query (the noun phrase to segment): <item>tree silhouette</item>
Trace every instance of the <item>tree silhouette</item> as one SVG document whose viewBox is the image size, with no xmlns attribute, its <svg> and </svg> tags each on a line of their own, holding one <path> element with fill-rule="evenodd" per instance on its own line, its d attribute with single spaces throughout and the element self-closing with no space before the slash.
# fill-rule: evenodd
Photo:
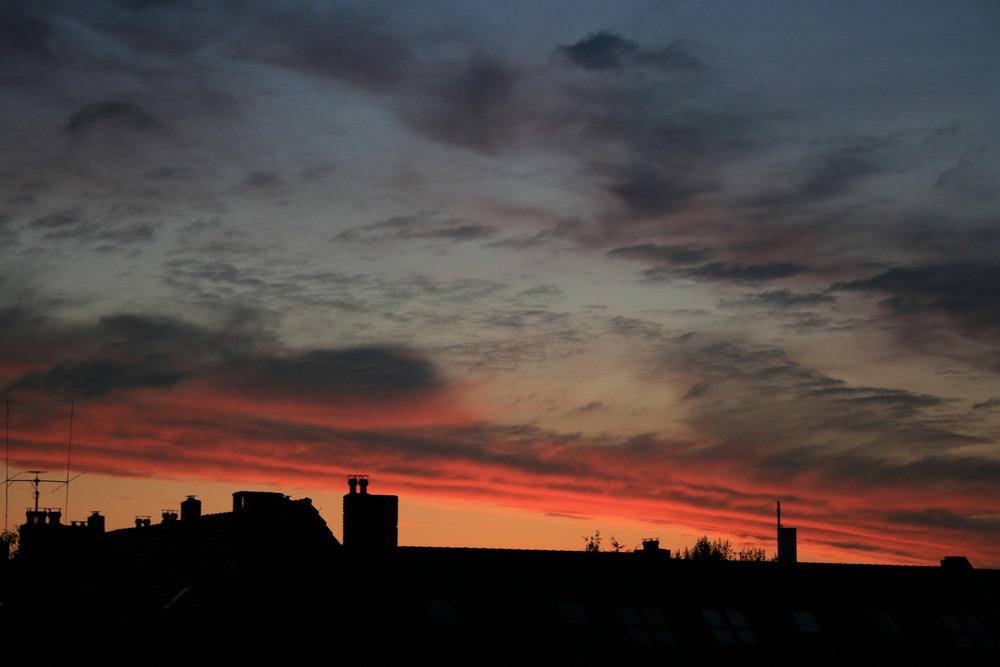
<svg viewBox="0 0 1000 667">
<path fill-rule="evenodd" d="M 734 555 L 732 544 L 728 540 L 716 539 L 710 541 L 706 535 L 697 540 L 694 546 L 690 548 L 685 547 L 683 551 L 679 552 L 678 557 L 682 559 L 704 561 L 721 561 L 732 560 Z"/>
<path fill-rule="evenodd" d="M 750 546 L 737 551 L 733 547 L 730 541 L 720 539 L 710 540 L 706 535 L 697 540 L 694 546 L 690 548 L 686 547 L 677 553 L 676 558 L 689 560 L 710 561 L 723 561 L 734 560 L 756 562 L 762 562 L 770 560 L 767 556 L 766 551 L 762 548 Z"/>
<path fill-rule="evenodd" d="M 591 552 L 599 552 L 602 539 L 599 530 L 595 530 L 594 536 L 582 536 L 585 543 L 584 551 Z"/>
<path fill-rule="evenodd" d="M 737 554 L 738 560 L 742 561 L 759 562 L 764 562 L 770 560 L 774 560 L 768 558 L 764 549 L 762 548 L 752 546 L 741 549 Z"/>
<path fill-rule="evenodd" d="M 628 546 L 618 541 L 612 533 L 609 537 L 609 542 L 611 546 L 611 550 L 614 552 L 623 552 L 628 550 Z"/>
<path fill-rule="evenodd" d="M 19 533 L 16 527 L 15 530 L 8 530 L 0 531 L 0 542 L 6 544 L 8 557 L 12 558 L 17 553 Z M 2 557 L 2 551 L 0 551 L 0 557 Z"/>
</svg>

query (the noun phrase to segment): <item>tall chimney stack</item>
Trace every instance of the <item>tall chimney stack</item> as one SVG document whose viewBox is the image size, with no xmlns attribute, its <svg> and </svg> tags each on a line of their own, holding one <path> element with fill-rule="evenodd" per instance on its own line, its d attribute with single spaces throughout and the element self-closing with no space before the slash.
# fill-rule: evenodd
<svg viewBox="0 0 1000 667">
<path fill-rule="evenodd" d="M 784 527 L 781 523 L 781 513 L 780 500 L 777 503 L 777 538 L 778 546 L 777 561 L 785 563 L 793 563 L 797 562 L 797 528 Z"/>
<path fill-rule="evenodd" d="M 343 498 L 343 543 L 346 548 L 372 551 L 389 549 L 398 546 L 398 496 L 369 494 L 367 490 L 369 482 L 368 475 L 352 475 L 348 477 L 349 491 Z"/>
</svg>

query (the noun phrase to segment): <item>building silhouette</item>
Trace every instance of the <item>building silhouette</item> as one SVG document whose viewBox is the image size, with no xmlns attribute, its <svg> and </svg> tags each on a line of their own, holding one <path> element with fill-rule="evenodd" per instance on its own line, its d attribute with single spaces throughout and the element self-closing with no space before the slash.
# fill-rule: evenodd
<svg viewBox="0 0 1000 667">
<path fill-rule="evenodd" d="M 337 665 L 496 665 L 720 664 L 732 661 L 832 665 L 940 664 L 997 665 L 1000 630 L 1000 570 L 975 569 L 962 557 L 945 558 L 938 566 L 853 565 L 787 562 L 703 562 L 675 559 L 652 538 L 634 553 L 396 546 L 398 497 L 369 494 L 367 476 L 353 476 L 344 499 L 344 540 L 337 540 L 309 499 L 294 500 L 279 493 L 235 492 L 231 512 L 204 514 L 197 498 L 188 496 L 178 513 L 165 510 L 159 523 L 105 532 L 102 519 L 67 525 L 51 515 L 29 517 L 20 556 L 0 567 L 0 632 L 6 659 L 30 658 L 35 665 L 85 659 L 167 664 L 193 660 L 262 661 L 326 660 Z"/>
</svg>

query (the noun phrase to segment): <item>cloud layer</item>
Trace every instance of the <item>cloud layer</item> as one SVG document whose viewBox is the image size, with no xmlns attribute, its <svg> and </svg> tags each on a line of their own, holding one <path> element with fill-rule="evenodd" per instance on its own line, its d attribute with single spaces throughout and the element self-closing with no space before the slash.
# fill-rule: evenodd
<svg viewBox="0 0 1000 667">
<path fill-rule="evenodd" d="M 0 147 L 0 380 L 16 408 L 21 467 L 55 464 L 62 446 L 51 420 L 70 400 L 80 405 L 80 465 L 113 477 L 192 478 L 320 485 L 332 475 L 369 470 L 407 494 L 488 502 L 521 513 L 621 517 L 681 533 L 731 534 L 740 526 L 766 546 L 773 500 L 795 509 L 804 550 L 816 557 L 926 563 L 958 550 L 996 567 L 998 404 L 998 257 L 996 89 L 987 75 L 1000 65 L 990 26 L 997 10 L 975 3 L 956 13 L 929 1 L 908 4 L 905 22 L 886 4 L 846 8 L 832 1 L 791 8 L 687 1 L 616 10 L 563 3 L 477 7 L 452 2 L 419 11 L 403 3 L 104 2 L 13 2 L 0 9 L 0 118 L 7 129 Z"/>
</svg>

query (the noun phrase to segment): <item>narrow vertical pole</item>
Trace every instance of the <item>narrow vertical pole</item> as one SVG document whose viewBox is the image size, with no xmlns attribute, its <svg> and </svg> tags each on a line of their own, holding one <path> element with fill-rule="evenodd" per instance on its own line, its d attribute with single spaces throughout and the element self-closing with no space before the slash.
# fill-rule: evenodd
<svg viewBox="0 0 1000 667">
<path fill-rule="evenodd" d="M 71 463 L 71 454 L 73 435 L 75 401 L 71 401 L 71 408 L 69 430 L 69 435 L 67 455 L 66 485 L 64 510 L 66 519 L 68 522 L 69 512 L 69 487 Z"/>
<path fill-rule="evenodd" d="M 10 433 L 10 399 L 9 396 L 5 398 L 6 409 L 5 428 L 5 441 L 6 445 L 5 452 L 5 462 L 4 489 L 5 493 L 4 506 L 4 531 L 8 531 L 9 497 L 9 484 L 10 486 L 9 467 Z"/>
</svg>

